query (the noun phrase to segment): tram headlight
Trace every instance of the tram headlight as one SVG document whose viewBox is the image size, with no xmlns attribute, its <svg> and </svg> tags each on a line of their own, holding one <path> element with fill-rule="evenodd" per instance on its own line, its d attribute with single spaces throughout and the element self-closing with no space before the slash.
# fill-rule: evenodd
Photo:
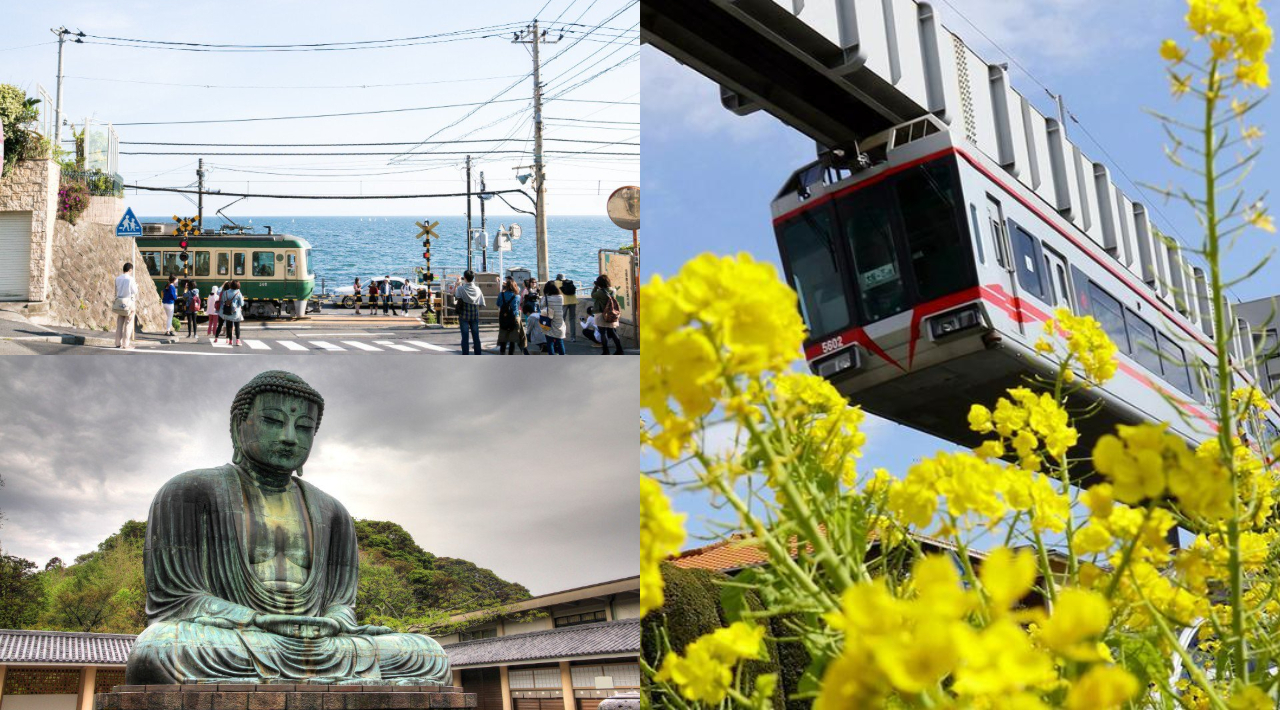
<svg viewBox="0 0 1280 710">
<path fill-rule="evenodd" d="M 931 337 L 936 340 L 947 337 L 960 332 L 981 326 L 983 323 L 979 306 L 975 304 L 934 317 L 930 321 Z"/>
<path fill-rule="evenodd" d="M 819 376 L 829 379 L 843 372 L 857 367 L 858 361 L 856 350 L 851 347 L 836 355 L 812 363 L 812 371 Z"/>
</svg>

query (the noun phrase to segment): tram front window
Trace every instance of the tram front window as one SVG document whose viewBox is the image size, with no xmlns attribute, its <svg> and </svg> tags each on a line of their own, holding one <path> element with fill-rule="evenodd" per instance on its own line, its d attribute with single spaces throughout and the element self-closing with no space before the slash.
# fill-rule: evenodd
<svg viewBox="0 0 1280 710">
<path fill-rule="evenodd" d="M 798 294 L 801 312 L 812 339 L 834 333 L 850 325 L 849 310 L 838 266 L 831 213 L 828 207 L 809 209 L 780 227 L 779 234 L 780 247 L 789 266 L 791 285 Z"/>
<path fill-rule="evenodd" d="M 883 188 L 873 188 L 854 193 L 840 202 L 840 216 L 853 259 L 856 282 L 864 322 L 874 322 L 901 312 L 909 306 L 901 266 L 895 249 L 892 221 L 892 205 L 884 200 Z"/>
</svg>

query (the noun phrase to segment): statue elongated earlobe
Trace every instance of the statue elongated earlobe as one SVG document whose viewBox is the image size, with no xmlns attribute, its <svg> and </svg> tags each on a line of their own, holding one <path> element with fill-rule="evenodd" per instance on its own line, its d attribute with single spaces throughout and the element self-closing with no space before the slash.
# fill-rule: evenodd
<svg viewBox="0 0 1280 710">
<path fill-rule="evenodd" d="M 303 469 L 304 468 L 300 467 L 294 471 L 294 475 L 301 477 L 303 476 Z"/>
<path fill-rule="evenodd" d="M 240 438 L 238 428 L 240 423 L 233 417 L 231 425 L 231 434 L 233 445 L 233 454 L 232 463 L 238 466 L 243 463 L 244 458 L 241 451 Z"/>
</svg>

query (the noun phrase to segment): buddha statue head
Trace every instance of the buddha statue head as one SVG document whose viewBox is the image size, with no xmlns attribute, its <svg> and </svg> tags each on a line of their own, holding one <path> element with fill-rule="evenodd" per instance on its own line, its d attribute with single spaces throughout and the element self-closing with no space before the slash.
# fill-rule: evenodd
<svg viewBox="0 0 1280 710">
<path fill-rule="evenodd" d="M 324 401 L 320 394 L 296 374 L 272 369 L 257 375 L 238 391 L 231 408 L 231 433 L 234 450 L 233 463 L 252 472 L 267 481 L 283 484 L 296 472 L 299 476 L 310 452 L 315 434 L 323 415 Z"/>
</svg>

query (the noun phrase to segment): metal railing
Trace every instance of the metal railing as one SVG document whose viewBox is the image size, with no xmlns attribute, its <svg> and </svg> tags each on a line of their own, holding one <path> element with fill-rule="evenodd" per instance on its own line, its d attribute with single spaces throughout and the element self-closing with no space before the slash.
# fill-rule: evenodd
<svg viewBox="0 0 1280 710">
<path fill-rule="evenodd" d="M 121 176 L 117 174 L 98 170 L 88 170 L 82 171 L 65 169 L 61 171 L 62 181 L 78 182 L 86 186 L 90 195 L 123 197 L 124 182 Z"/>
</svg>

